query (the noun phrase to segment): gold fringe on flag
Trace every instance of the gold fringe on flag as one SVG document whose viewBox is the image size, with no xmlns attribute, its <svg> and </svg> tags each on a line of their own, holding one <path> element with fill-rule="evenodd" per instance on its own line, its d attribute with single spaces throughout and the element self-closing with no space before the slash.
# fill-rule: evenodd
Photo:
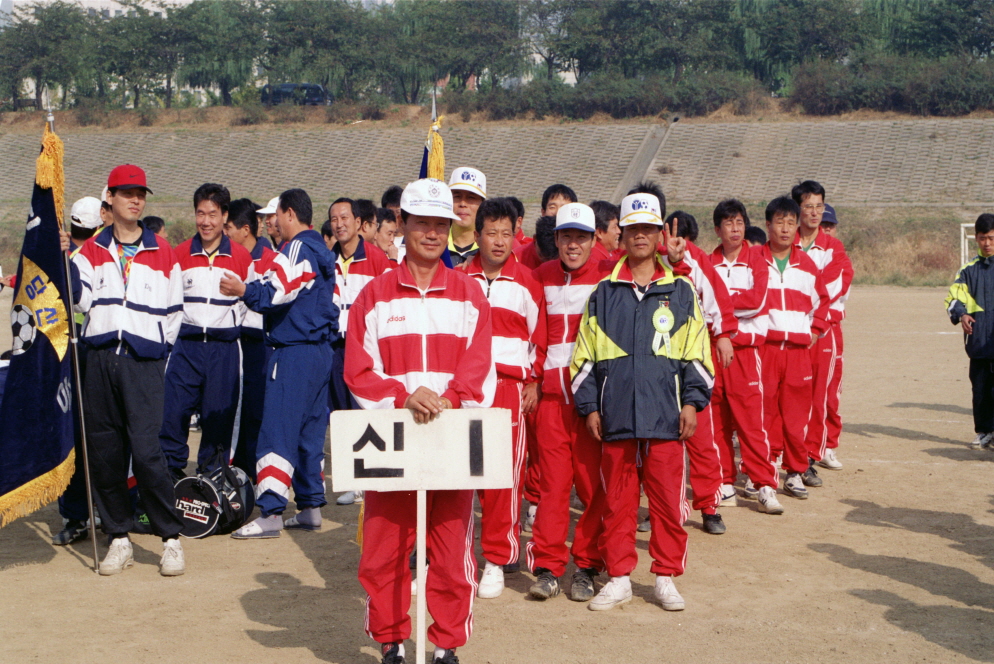
<svg viewBox="0 0 994 664">
<path fill-rule="evenodd" d="M 363 542 L 364 511 L 365 509 L 365 499 L 361 504 L 360 509 L 356 536 L 355 540 L 361 551 Z"/>
<path fill-rule="evenodd" d="M 68 457 L 60 464 L 52 470 L 0 497 L 0 527 L 3 527 L 17 519 L 27 515 L 56 500 L 63 494 L 73 474 L 75 466 L 75 450 L 70 450 Z"/>
<path fill-rule="evenodd" d="M 427 137 L 426 144 L 428 151 L 427 177 L 441 180 L 445 180 L 445 167 L 443 139 L 440 133 L 441 123 L 445 116 L 439 116 L 432 124 Z"/>
<path fill-rule="evenodd" d="M 53 132 L 46 125 L 42 140 L 42 150 L 36 161 L 36 182 L 40 187 L 52 190 L 55 208 L 60 227 L 64 227 L 65 184 L 63 164 L 64 156 L 64 145 L 61 139 Z"/>
</svg>

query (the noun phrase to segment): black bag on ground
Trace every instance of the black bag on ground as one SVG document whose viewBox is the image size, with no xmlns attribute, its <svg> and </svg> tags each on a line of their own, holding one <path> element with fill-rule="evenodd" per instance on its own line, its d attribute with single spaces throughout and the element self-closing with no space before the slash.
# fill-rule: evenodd
<svg viewBox="0 0 994 664">
<path fill-rule="evenodd" d="M 244 471 L 222 461 L 216 469 L 209 473 L 181 479 L 175 485 L 176 508 L 183 523 L 182 535 L 189 538 L 201 538 L 216 533 L 220 534 L 232 532 L 245 523 L 255 507 L 254 488 L 250 479 Z"/>
</svg>

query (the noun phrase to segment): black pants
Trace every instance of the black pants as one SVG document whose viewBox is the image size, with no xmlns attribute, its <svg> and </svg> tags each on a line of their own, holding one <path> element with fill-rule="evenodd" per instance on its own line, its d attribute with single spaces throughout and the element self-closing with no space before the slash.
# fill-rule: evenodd
<svg viewBox="0 0 994 664">
<path fill-rule="evenodd" d="M 127 486 L 129 451 L 135 477 L 153 532 L 162 537 L 177 536 L 183 527 L 176 510 L 173 485 L 158 438 L 162 420 L 164 396 L 164 360 L 140 360 L 128 355 L 118 355 L 112 350 L 91 350 L 88 354 L 83 393 L 88 442 L 90 447 L 94 489 L 97 494 L 104 532 L 113 535 L 125 534 L 133 528 L 133 510 Z"/>
<path fill-rule="evenodd" d="M 976 433 L 987 433 L 994 432 L 994 360 L 982 359 L 970 359 L 969 374 L 972 385 L 973 395 L 973 413 Z"/>
</svg>

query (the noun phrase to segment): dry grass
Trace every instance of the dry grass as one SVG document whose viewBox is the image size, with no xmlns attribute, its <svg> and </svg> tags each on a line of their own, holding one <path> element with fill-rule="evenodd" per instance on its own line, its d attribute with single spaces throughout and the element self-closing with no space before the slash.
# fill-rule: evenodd
<svg viewBox="0 0 994 664">
<path fill-rule="evenodd" d="M 891 207 L 887 208 L 840 208 L 836 210 L 841 221 L 840 238 L 844 243 L 854 266 L 856 284 L 915 286 L 942 286 L 950 284 L 960 264 L 960 223 L 974 221 L 977 215 L 986 210 L 969 208 L 935 207 Z M 685 207 L 686 211 L 696 215 L 700 229 L 698 244 L 709 251 L 718 243 L 713 233 L 712 210 L 698 207 Z M 753 224 L 763 225 L 765 203 L 748 205 Z"/>
</svg>

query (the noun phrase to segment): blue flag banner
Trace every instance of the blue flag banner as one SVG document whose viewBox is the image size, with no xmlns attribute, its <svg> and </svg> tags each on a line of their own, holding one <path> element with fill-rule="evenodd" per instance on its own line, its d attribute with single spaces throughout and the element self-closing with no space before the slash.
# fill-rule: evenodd
<svg viewBox="0 0 994 664">
<path fill-rule="evenodd" d="M 31 205 L 18 269 L 14 301 L 10 316 L 13 336 L 12 357 L 0 409 L 0 527 L 57 499 L 65 489 L 74 470 L 74 438 L 72 408 L 72 373 L 69 352 L 69 319 L 71 304 L 59 234 L 64 206 L 63 144 L 57 136 L 46 128 L 38 161 Z"/>
</svg>

